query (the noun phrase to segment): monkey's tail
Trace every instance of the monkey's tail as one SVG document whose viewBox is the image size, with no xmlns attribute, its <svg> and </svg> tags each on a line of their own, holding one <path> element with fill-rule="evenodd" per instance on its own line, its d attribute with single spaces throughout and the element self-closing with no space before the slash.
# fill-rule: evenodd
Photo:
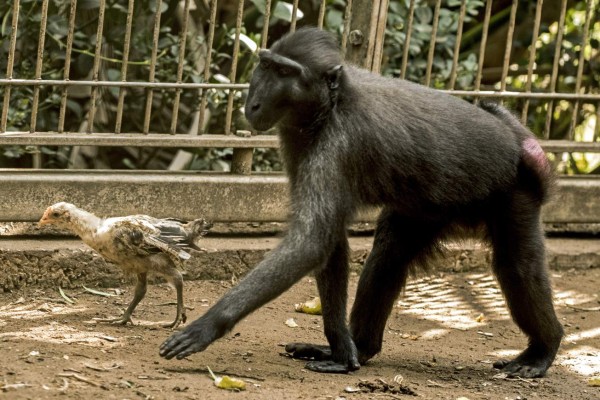
<svg viewBox="0 0 600 400">
<path fill-rule="evenodd" d="M 515 134 L 521 148 L 520 161 L 518 169 L 519 179 L 519 183 L 525 188 L 531 191 L 540 203 L 545 203 L 550 196 L 555 180 L 552 168 L 543 150 L 533 134 L 524 126 L 520 122 L 511 112 L 497 103 L 489 102 L 480 102 L 479 107 L 493 115 L 507 125 Z"/>
</svg>

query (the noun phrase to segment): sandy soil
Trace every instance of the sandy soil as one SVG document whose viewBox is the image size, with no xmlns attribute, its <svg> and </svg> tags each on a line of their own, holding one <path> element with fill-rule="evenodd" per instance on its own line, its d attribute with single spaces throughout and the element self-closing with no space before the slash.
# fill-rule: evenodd
<svg viewBox="0 0 600 400">
<path fill-rule="evenodd" d="M 91 399 L 333 399 L 408 399 L 414 395 L 426 399 L 600 399 L 600 388 L 588 385 L 590 377 L 600 375 L 600 269 L 553 272 L 558 313 L 567 334 L 557 361 L 546 378 L 534 380 L 504 379 L 490 365 L 498 357 L 515 354 L 525 346 L 525 339 L 508 317 L 501 295 L 493 279 L 486 273 L 449 274 L 412 280 L 405 294 L 399 299 L 388 324 L 383 352 L 356 372 L 346 375 L 323 375 L 304 370 L 304 363 L 281 355 L 284 343 L 291 341 L 324 342 L 321 317 L 294 313 L 294 303 L 305 301 L 316 295 L 315 283 L 309 278 L 304 279 L 281 297 L 245 319 L 229 334 L 203 352 L 181 361 L 160 359 L 157 347 L 171 332 L 152 323 L 171 320 L 175 306 L 163 304 L 175 300 L 175 292 L 166 285 L 153 285 L 134 315 L 136 325 L 126 327 L 95 323 L 91 318 L 113 316 L 128 303 L 134 287 L 124 284 L 116 297 L 104 297 L 82 290 L 69 290 L 65 293 L 77 301 L 73 304 L 65 303 L 58 291 L 30 289 L 0 296 L 0 399 Z M 186 303 L 193 308 L 187 315 L 192 319 L 202 314 L 231 286 L 231 282 L 186 281 L 185 291 Z M 207 365 L 216 373 L 239 377 L 247 382 L 247 390 L 240 394 L 215 388 L 206 370 Z M 289 328 L 284 322 L 293 317 L 299 327 Z M 351 300 L 358 279 L 352 277 Z"/>
</svg>

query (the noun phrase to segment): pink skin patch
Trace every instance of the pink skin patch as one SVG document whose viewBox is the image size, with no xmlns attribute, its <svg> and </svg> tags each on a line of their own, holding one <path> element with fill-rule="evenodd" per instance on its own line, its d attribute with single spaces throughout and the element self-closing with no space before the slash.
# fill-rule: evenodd
<svg viewBox="0 0 600 400">
<path fill-rule="evenodd" d="M 522 148 L 524 151 L 523 158 L 525 162 L 539 171 L 542 171 L 546 173 L 550 171 L 550 166 L 545 154 L 543 150 L 535 138 L 526 138 L 522 143 Z"/>
</svg>

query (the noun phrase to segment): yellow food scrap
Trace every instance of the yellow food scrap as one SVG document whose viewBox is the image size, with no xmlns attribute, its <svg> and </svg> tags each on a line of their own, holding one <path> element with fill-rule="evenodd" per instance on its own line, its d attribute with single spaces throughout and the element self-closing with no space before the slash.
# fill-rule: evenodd
<svg viewBox="0 0 600 400">
<path fill-rule="evenodd" d="M 210 368 L 210 367 L 206 366 L 209 372 L 214 381 L 215 386 L 219 388 L 228 390 L 241 391 L 246 389 L 246 385 L 244 381 L 234 378 L 227 376 L 217 377 Z"/>
<path fill-rule="evenodd" d="M 485 318 L 484 314 L 480 314 L 480 315 L 476 317 L 475 321 L 479 323 L 483 322 L 484 320 L 485 322 Z"/>
<path fill-rule="evenodd" d="M 588 380 L 588 384 L 589 386 L 600 387 L 600 374 L 599 376 L 595 376 L 591 378 Z"/>
<path fill-rule="evenodd" d="M 285 321 L 285 323 L 288 327 L 293 328 L 298 327 L 298 325 L 293 318 L 289 318 L 289 319 Z"/>
<path fill-rule="evenodd" d="M 314 315 L 322 315 L 322 309 L 321 302 L 319 297 L 316 297 L 311 300 L 303 303 L 295 304 L 295 310 L 298 312 Z"/>
</svg>

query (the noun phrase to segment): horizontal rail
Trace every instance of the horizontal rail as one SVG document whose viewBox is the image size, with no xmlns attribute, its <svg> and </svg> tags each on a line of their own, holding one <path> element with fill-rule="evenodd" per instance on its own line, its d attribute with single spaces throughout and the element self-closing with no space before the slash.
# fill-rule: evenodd
<svg viewBox="0 0 600 400">
<path fill-rule="evenodd" d="M 115 147 L 120 146 L 145 147 L 205 148 L 209 147 L 220 148 L 279 148 L 279 141 L 277 135 L 257 135 L 248 137 L 233 135 L 206 134 L 201 136 L 183 134 L 131 133 L 116 134 L 94 133 L 90 134 L 82 133 L 49 133 L 9 132 L 0 134 L 0 146 L 15 145 L 38 146 L 42 145 L 55 146 L 98 146 Z M 565 140 L 541 140 L 541 146 L 548 152 L 583 152 L 600 153 L 600 142 L 577 142 Z"/>
<path fill-rule="evenodd" d="M 134 87 L 139 88 L 187 89 L 228 89 L 241 90 L 248 89 L 249 84 L 215 83 L 187 83 L 165 82 L 129 81 L 100 81 L 78 80 L 37 80 L 15 79 L 0 79 L 0 86 L 74 86 L 97 87 Z"/>
<path fill-rule="evenodd" d="M 165 82 L 118 81 L 98 81 L 76 80 L 36 80 L 14 79 L 0 79 L 0 86 L 74 86 L 97 87 L 126 87 L 166 89 L 220 89 L 245 90 L 249 88 L 249 84 L 245 83 L 187 83 Z M 600 101 L 600 93 L 566 93 L 554 92 L 550 93 L 540 92 L 491 91 L 461 90 L 437 90 L 440 92 L 460 97 L 501 98 L 520 98 L 550 100 L 561 100 Z"/>
<path fill-rule="evenodd" d="M 200 136 L 184 134 L 158 134 L 154 133 L 148 134 L 139 133 L 135 134 L 126 133 L 114 134 L 94 133 L 90 134 L 82 133 L 40 133 L 18 132 L 0 133 L 0 146 L 11 145 L 22 145 L 37 146 L 41 145 L 60 146 L 108 146 L 158 147 L 196 148 L 200 147 L 229 148 L 275 148 L 279 147 L 277 135 L 260 135 L 245 137 L 232 135 L 205 134 Z"/>
<path fill-rule="evenodd" d="M 38 221 L 47 206 L 57 201 L 68 201 L 102 216 L 144 213 L 160 217 L 172 217 L 184 219 L 203 217 L 216 221 L 230 222 L 265 221 L 285 221 L 288 216 L 289 195 L 287 181 L 283 174 L 257 174 L 248 176 L 228 174 L 188 172 L 117 171 L 31 170 L 14 169 L 10 170 L 0 170 L 0 199 L 0 221 Z M 553 198 L 544 208 L 543 219 L 545 223 L 600 223 L 600 176 L 566 177 L 559 179 Z M 377 210 L 368 210 L 356 218 L 361 221 L 374 221 Z"/>
</svg>

